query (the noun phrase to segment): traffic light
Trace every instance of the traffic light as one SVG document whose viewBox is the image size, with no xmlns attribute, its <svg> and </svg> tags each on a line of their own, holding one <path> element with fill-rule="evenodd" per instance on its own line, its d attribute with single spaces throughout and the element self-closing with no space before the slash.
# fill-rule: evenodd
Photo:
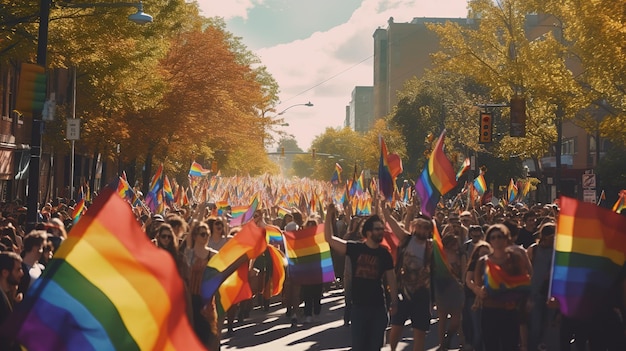
<svg viewBox="0 0 626 351">
<path fill-rule="evenodd" d="M 521 96 L 513 96 L 510 101 L 510 137 L 525 137 L 526 115 L 526 110 L 525 97 Z"/>
<path fill-rule="evenodd" d="M 15 110 L 19 111 L 22 114 L 31 116 L 35 113 L 40 113 L 42 112 L 46 97 L 46 76 L 44 67 L 36 64 L 22 63 L 19 77 Z"/>
<path fill-rule="evenodd" d="M 280 148 L 280 153 L 281 157 L 284 157 L 285 155 L 285 148 L 283 147 Z"/>
<path fill-rule="evenodd" d="M 312 158 L 315 158 L 316 156 L 316 149 L 314 148 L 312 148 Z"/>
<path fill-rule="evenodd" d="M 492 142 L 493 122 L 493 117 L 492 113 L 485 112 L 481 112 L 480 117 L 480 132 L 479 143 L 488 143 Z"/>
</svg>

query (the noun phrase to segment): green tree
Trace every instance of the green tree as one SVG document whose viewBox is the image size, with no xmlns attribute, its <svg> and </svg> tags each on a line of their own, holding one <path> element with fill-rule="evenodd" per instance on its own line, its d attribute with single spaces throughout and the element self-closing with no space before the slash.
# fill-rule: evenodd
<svg viewBox="0 0 626 351">
<path fill-rule="evenodd" d="M 490 102 L 508 102 L 512 96 L 519 95 L 526 97 L 527 117 L 526 137 L 520 138 L 503 137 L 493 150 L 494 155 L 505 158 L 513 155 L 525 158 L 538 158 L 544 155 L 556 139 L 555 125 L 556 113 L 563 110 L 563 118 L 572 118 L 586 103 L 582 89 L 576 82 L 573 74 L 566 64 L 566 60 L 573 59 L 566 52 L 559 34 L 555 36 L 554 27 L 544 28 L 541 35 L 526 31 L 533 26 L 527 26 L 527 14 L 532 12 L 534 6 L 523 0 L 504 0 L 496 2 L 489 0 L 474 0 L 469 3 L 470 15 L 475 21 L 474 25 L 465 27 L 452 23 L 428 26 L 440 36 L 442 50 L 433 56 L 436 69 L 469 77 L 480 85 L 490 88 Z M 503 110 L 501 123 L 509 125 L 509 110 Z"/>
</svg>

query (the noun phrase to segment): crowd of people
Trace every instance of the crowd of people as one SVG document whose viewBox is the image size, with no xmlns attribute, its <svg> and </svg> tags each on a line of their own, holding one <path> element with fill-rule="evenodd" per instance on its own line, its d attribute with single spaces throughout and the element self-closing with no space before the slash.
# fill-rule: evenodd
<svg viewBox="0 0 626 351">
<path fill-rule="evenodd" d="M 352 331 L 352 350 L 379 350 L 387 343 L 396 350 L 407 321 L 411 321 L 413 350 L 425 350 L 425 338 L 434 317 L 438 319 L 438 350 L 455 349 L 497 351 L 547 350 L 544 332 L 548 325 L 559 326 L 560 350 L 587 350 L 626 350 L 623 316 L 626 298 L 626 275 L 622 274 L 605 304 L 605 308 L 590 320 L 580 321 L 560 315 L 558 304 L 548 296 L 558 206 L 517 204 L 509 206 L 487 204 L 475 209 L 439 208 L 432 218 L 420 214 L 415 205 L 392 204 L 381 199 L 373 207 L 371 216 L 354 216 L 350 207 L 327 206 L 324 216 L 303 213 L 295 208 L 280 217 L 276 208 L 258 209 L 253 219 L 260 228 L 270 223 L 285 231 L 296 231 L 311 226 L 323 226 L 325 238 L 332 250 L 335 273 L 345 294 L 344 325 Z M 218 314 L 215 304 L 204 304 L 200 290 L 202 276 L 208 262 L 241 227 L 230 227 L 227 213 L 217 215 L 206 203 L 190 208 L 172 210 L 165 214 L 149 215 L 141 208 L 134 209 L 138 221 L 153 244 L 171 254 L 185 286 L 189 320 L 200 340 L 211 350 L 219 350 L 222 331 L 232 335 L 235 323 L 246 319 L 255 305 L 262 311 L 269 312 L 272 268 L 270 260 L 263 255 L 249 262 L 249 280 L 254 296 L 251 300 L 239 303 L 224 314 Z M 71 226 L 72 202 L 60 199 L 41 208 L 39 225 L 27 234 L 24 230 L 25 208 L 15 204 L 5 204 L 0 221 L 0 323 L 7 319 L 64 241 Z M 292 282 L 288 271 L 281 296 L 287 322 L 297 328 L 298 322 L 311 323 L 324 311 L 321 302 L 324 284 L 297 286 Z M 518 286 L 510 288 L 489 286 L 490 272 L 496 271 L 519 280 Z M 8 340 L 0 340 L 0 350 L 18 349 Z M 398 248 L 383 244 L 394 237 Z"/>
</svg>

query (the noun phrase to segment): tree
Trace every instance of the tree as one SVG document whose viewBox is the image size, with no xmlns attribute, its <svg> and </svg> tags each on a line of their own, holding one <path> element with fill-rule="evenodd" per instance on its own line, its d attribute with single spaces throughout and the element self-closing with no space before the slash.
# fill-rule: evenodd
<svg viewBox="0 0 626 351">
<path fill-rule="evenodd" d="M 368 170 L 376 174 L 378 170 L 380 152 L 379 135 L 383 137 L 390 152 L 397 153 L 403 160 L 406 156 L 403 137 L 398 131 L 387 128 L 385 120 L 378 120 L 369 132 L 361 134 L 347 127 L 341 129 L 337 128 L 328 128 L 314 139 L 309 150 L 309 155 L 302 155 L 295 157 L 293 165 L 296 175 L 300 177 L 309 177 L 321 180 L 330 180 L 335 168 L 336 162 L 344 169 L 343 180 L 350 176 L 355 166 L 360 170 Z M 311 154 L 315 148 L 315 159 Z"/>
<path fill-rule="evenodd" d="M 562 29 L 563 39 L 566 43 L 568 52 L 579 60 L 581 68 L 576 75 L 576 79 L 588 97 L 587 101 L 597 106 L 601 102 L 610 108 L 610 113 L 600 122 L 600 130 L 602 137 L 606 137 L 615 143 L 626 145 L 626 102 L 623 97 L 626 92 L 626 55 L 621 44 L 626 41 L 626 32 L 623 27 L 626 20 L 623 1 L 590 1 L 586 2 L 567 0 L 561 1 L 534 1 L 534 8 L 538 11 L 554 15 L 553 19 L 554 25 Z M 586 129 L 594 133 L 597 126 L 591 122 L 591 129 Z"/>
<path fill-rule="evenodd" d="M 470 2 L 470 13 L 475 22 L 473 26 L 462 27 L 454 23 L 428 26 L 440 36 L 442 50 L 433 57 L 437 70 L 459 74 L 471 78 L 479 84 L 488 87 L 490 91 L 490 102 L 508 102 L 513 95 L 521 95 L 526 97 L 528 119 L 525 138 L 513 138 L 505 136 L 492 152 L 497 155 L 505 158 L 513 155 L 525 158 L 537 158 L 543 156 L 556 139 L 555 124 L 557 111 L 564 111 L 564 118 L 572 118 L 586 103 L 582 89 L 576 82 L 573 74 L 566 64 L 566 59 L 573 59 L 566 54 L 564 44 L 553 32 L 554 27 L 546 28 L 540 37 L 527 32 L 526 15 L 532 11 L 534 5 L 522 0 L 504 0 L 496 2 L 489 0 L 475 0 Z M 505 109 L 502 114 L 502 123 L 508 125 L 509 112 Z"/>
</svg>

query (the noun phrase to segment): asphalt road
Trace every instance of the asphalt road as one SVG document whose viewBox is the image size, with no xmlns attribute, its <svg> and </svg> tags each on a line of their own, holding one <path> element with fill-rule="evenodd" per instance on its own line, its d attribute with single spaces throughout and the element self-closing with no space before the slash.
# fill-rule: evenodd
<svg viewBox="0 0 626 351">
<path fill-rule="evenodd" d="M 290 321 L 285 315 L 285 310 L 278 299 L 272 300 L 269 312 L 265 312 L 257 307 L 243 323 L 236 323 L 233 334 L 229 336 L 223 335 L 221 350 L 270 350 L 274 351 L 291 350 L 299 351 L 328 350 L 351 350 L 350 333 L 350 327 L 343 326 L 343 311 L 344 305 L 343 292 L 340 288 L 325 293 L 322 300 L 322 312 L 318 320 L 309 324 L 302 323 L 304 318 L 300 317 L 297 327 L 292 327 Z M 412 332 L 410 326 L 406 326 L 397 350 L 403 350 L 408 351 L 412 349 Z M 435 351 L 437 347 L 437 320 L 433 318 L 430 332 L 427 336 L 427 349 Z M 390 350 L 387 344 L 382 350 Z"/>
</svg>

